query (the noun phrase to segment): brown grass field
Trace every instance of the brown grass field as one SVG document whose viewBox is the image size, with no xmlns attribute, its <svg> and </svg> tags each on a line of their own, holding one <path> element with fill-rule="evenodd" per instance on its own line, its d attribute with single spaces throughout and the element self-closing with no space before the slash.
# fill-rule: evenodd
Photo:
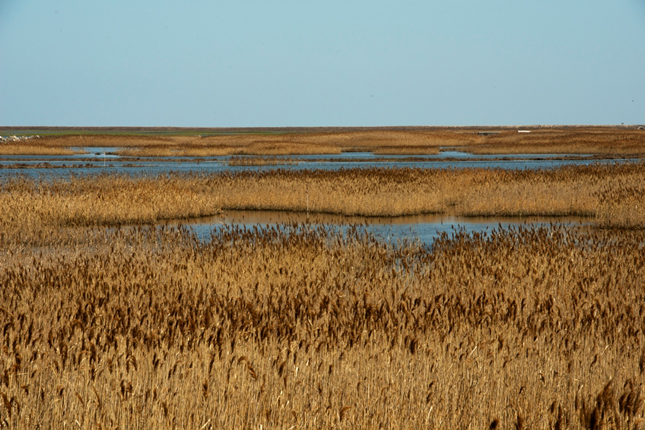
<svg viewBox="0 0 645 430">
<path fill-rule="evenodd" d="M 611 230 L 584 232 L 563 228 L 526 228 L 441 238 L 431 249 L 408 243 L 393 248 L 354 228 L 343 233 L 329 228 L 294 225 L 258 230 L 223 229 L 206 242 L 200 242 L 185 230 L 173 228 L 139 228 L 91 233 L 73 246 L 19 247 L 0 259 L 0 424 L 12 428 L 68 428 L 326 429 L 330 428 L 451 429 L 636 429 L 644 427 L 643 384 L 645 373 L 645 257 L 643 232 Z"/>
<path fill-rule="evenodd" d="M 107 174 L 76 176 L 67 179 L 1 178 L 0 191 L 0 428 L 193 429 L 643 429 L 645 424 L 645 162 L 520 171 L 472 169 L 354 169 L 335 172 L 313 170 L 141 176 Z M 330 227 L 299 224 L 247 229 L 224 227 L 202 242 L 184 227 L 150 226 L 161 220 L 207 216 L 234 208 L 370 215 L 445 213 L 464 215 L 585 215 L 593 225 L 586 227 L 520 227 L 481 234 L 444 235 L 429 248 L 416 242 L 385 243 L 356 227 Z"/>
<path fill-rule="evenodd" d="M 94 146 L 119 147 L 121 156 L 188 156 L 332 154 L 350 151 L 369 151 L 384 155 L 391 154 L 435 154 L 443 147 L 455 147 L 461 150 L 484 154 L 527 153 L 585 154 L 640 157 L 645 153 L 645 131 L 630 127 L 570 127 L 507 127 L 493 128 L 453 127 L 438 128 L 426 127 L 358 129 L 294 129 L 238 130 L 229 134 L 204 134 L 210 130 L 195 130 L 192 134 L 185 130 L 175 128 L 174 133 L 154 133 L 154 129 L 148 134 L 138 134 L 127 129 L 121 130 L 98 129 L 87 135 L 78 130 L 60 131 L 56 134 L 26 141 L 19 145 L 0 145 L 0 154 L 49 154 L 59 151 L 64 155 L 72 148 Z M 521 129 L 528 129 L 531 133 L 517 133 Z M 481 132 L 498 134 L 482 135 Z"/>
</svg>

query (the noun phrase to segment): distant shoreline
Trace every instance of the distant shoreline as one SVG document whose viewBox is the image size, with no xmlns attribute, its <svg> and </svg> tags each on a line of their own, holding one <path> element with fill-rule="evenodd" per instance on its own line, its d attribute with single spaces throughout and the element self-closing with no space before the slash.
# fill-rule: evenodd
<svg viewBox="0 0 645 430">
<path fill-rule="evenodd" d="M 74 148 L 95 147 L 117 147 L 122 151 L 121 155 L 154 157 L 165 156 L 267 155 L 338 154 L 344 152 L 372 152 L 379 155 L 404 155 L 437 154 L 444 148 L 454 148 L 476 154 L 545 154 L 568 154 L 619 155 L 639 158 L 645 155 L 645 131 L 639 126 L 577 126 L 429 127 L 411 127 L 404 127 L 228 128 L 116 127 L 76 127 L 16 128 L 0 127 L 0 154 L 7 155 L 32 154 L 52 154 L 62 151 L 68 155 Z"/>
<path fill-rule="evenodd" d="M 307 127 L 160 127 L 118 126 L 75 127 L 61 126 L 0 126 L 0 135 L 10 134 L 14 132 L 22 134 L 26 132 L 37 134 L 164 134 L 216 134 L 291 133 L 330 133 L 360 131 L 471 131 L 492 131 L 496 130 L 507 131 L 515 129 L 536 130 L 547 129 L 560 130 L 575 129 L 604 130 L 638 129 L 641 125 L 635 124 L 633 125 L 516 125 L 482 126 L 475 125 L 467 126 L 329 126 Z"/>
</svg>

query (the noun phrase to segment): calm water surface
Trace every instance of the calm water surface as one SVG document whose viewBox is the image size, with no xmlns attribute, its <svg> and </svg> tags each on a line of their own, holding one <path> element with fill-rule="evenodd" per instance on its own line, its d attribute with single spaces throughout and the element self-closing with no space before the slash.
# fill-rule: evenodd
<svg viewBox="0 0 645 430">
<path fill-rule="evenodd" d="M 419 241 L 430 246 L 433 241 L 443 233 L 451 234 L 461 230 L 468 232 L 489 232 L 500 227 L 507 228 L 511 226 L 531 225 L 536 226 L 547 226 L 551 224 L 572 224 L 583 225 L 589 222 L 589 218 L 575 217 L 519 217 L 515 218 L 471 217 L 458 217 L 439 215 L 420 215 L 397 217 L 348 217 L 340 215 L 316 214 L 311 214 L 277 211 L 227 211 L 224 215 L 188 220 L 167 222 L 166 224 L 183 224 L 191 228 L 202 240 L 207 240 L 212 232 L 225 226 L 243 226 L 249 228 L 256 226 L 260 227 L 285 223 L 306 223 L 344 226 L 343 225 L 359 224 L 381 239 L 390 242 L 395 242 L 402 240 Z"/>
<path fill-rule="evenodd" d="M 214 157 L 162 157 L 133 159 L 116 155 L 120 148 L 106 147 L 90 147 L 86 148 L 74 148 L 80 153 L 63 156 L 0 156 L 0 178 L 23 174 L 45 178 L 66 177 L 73 174 L 121 173 L 136 174 L 161 174 L 171 172 L 195 172 L 208 173 L 286 169 L 296 170 L 309 169 L 335 170 L 353 168 L 385 167 L 436 168 L 482 168 L 527 169 L 553 168 L 569 165 L 587 165 L 595 163 L 612 163 L 638 160 L 602 160 L 591 158 L 583 154 L 564 156 L 560 154 L 529 154 L 481 155 L 449 150 L 430 155 L 375 155 L 369 152 L 349 152 L 338 154 L 318 155 L 279 156 L 271 158 L 298 160 L 298 164 L 286 164 L 271 166 L 228 166 L 230 156 Z M 468 232 L 486 232 L 501 227 L 517 226 L 525 224 L 546 225 L 554 223 L 585 224 L 590 219 L 571 217 L 485 218 L 467 218 L 433 215 L 423 215 L 399 217 L 355 217 L 270 211 L 228 211 L 222 216 L 167 223 L 188 225 L 203 239 L 208 239 L 212 232 L 226 225 L 247 226 L 265 226 L 291 222 L 336 225 L 362 224 L 370 232 L 382 239 L 391 242 L 402 240 L 420 241 L 429 245 L 443 233 L 451 234 L 460 230 Z"/>
<path fill-rule="evenodd" d="M 584 154 L 563 155 L 559 154 L 527 154 L 481 155 L 451 150 L 429 155 L 392 155 L 382 156 L 367 152 L 348 152 L 339 154 L 284 156 L 271 157 L 279 160 L 283 159 L 297 160 L 297 164 L 281 164 L 269 166 L 228 166 L 230 156 L 210 157 L 164 157 L 138 158 L 119 157 L 115 152 L 121 148 L 111 148 L 90 147 L 86 148 L 74 148 L 85 152 L 72 155 L 60 156 L 0 156 L 0 177 L 20 174 L 48 177 L 66 177 L 73 173 L 80 174 L 102 173 L 161 174 L 171 172 L 196 172 L 209 173 L 245 171 L 259 171 L 275 169 L 285 169 L 295 170 L 312 169 L 335 170 L 353 168 L 385 167 L 432 168 L 482 168 L 527 169 L 553 168 L 569 165 L 589 165 L 595 163 L 609 163 L 631 161 L 635 160 L 596 159 Z"/>
</svg>

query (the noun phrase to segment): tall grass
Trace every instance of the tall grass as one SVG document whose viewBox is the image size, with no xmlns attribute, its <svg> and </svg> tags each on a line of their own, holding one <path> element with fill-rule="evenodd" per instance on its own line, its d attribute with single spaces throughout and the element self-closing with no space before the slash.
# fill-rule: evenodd
<svg viewBox="0 0 645 430">
<path fill-rule="evenodd" d="M 4 178 L 0 184 L 0 234 L 9 240 L 37 242 L 51 233 L 52 228 L 154 223 L 160 220 L 190 218 L 213 215 L 227 209 L 276 210 L 368 216 L 393 216 L 434 213 L 467 216 L 538 216 L 571 215 L 588 217 L 591 222 L 610 227 L 642 228 L 645 224 L 645 162 L 624 164 L 564 167 L 552 170 L 509 171 L 498 169 L 350 169 L 333 172 L 321 170 L 292 171 L 283 169 L 267 171 L 212 174 L 167 174 L 152 176 L 133 176 L 116 174 L 80 175 L 65 179 L 37 179 L 26 177 Z"/>
<path fill-rule="evenodd" d="M 36 145 L 29 143 L 24 143 L 22 144 L 0 144 L 0 155 L 42 155 L 46 156 L 53 155 L 72 155 L 77 154 L 80 152 L 64 147 L 55 147 Z"/>
<path fill-rule="evenodd" d="M 501 133 L 482 137 L 474 144 L 469 145 L 467 149 L 479 154 L 530 153 L 568 153 L 614 155 L 626 155 L 641 156 L 645 151 L 645 132 L 642 130 L 619 128 L 588 127 L 589 128 L 546 129 L 542 128 L 533 130 L 529 133 L 518 133 L 513 130 L 508 130 Z"/>
<path fill-rule="evenodd" d="M 645 131 L 620 127 L 533 127 L 530 133 L 518 133 L 516 128 L 501 127 L 498 134 L 480 135 L 474 127 L 453 128 L 378 129 L 333 130 L 295 129 L 272 134 L 239 132 L 234 134 L 203 136 L 182 134 L 164 135 L 77 134 L 49 136 L 30 140 L 19 146 L 12 146 L 8 153 L 18 154 L 39 151 L 54 153 L 73 147 L 103 146 L 124 148 L 120 154 L 130 156 L 190 156 L 331 154 L 349 151 L 368 151 L 380 154 L 435 154 L 443 147 L 453 147 L 478 153 L 502 154 L 507 153 L 523 153 L 600 154 L 610 156 L 630 156 L 641 157 L 645 152 Z"/>
<path fill-rule="evenodd" d="M 111 174 L 73 176 L 68 179 L 49 179 L 22 177 L 4 178 L 0 184 L 0 205 L 3 209 L 0 215 L 0 240 L 35 243 L 47 242 L 58 239 L 77 227 L 112 226 L 127 224 L 146 224 L 165 219 L 210 216 L 220 213 L 220 205 L 212 190 L 205 187 L 205 181 L 197 176 L 166 175 L 152 176 L 135 176 Z"/>
<path fill-rule="evenodd" d="M 282 170 L 215 175 L 209 177 L 208 184 L 215 190 L 221 190 L 219 202 L 223 209 L 258 209 L 304 211 L 367 216 L 395 216 L 425 213 L 448 214 L 467 216 L 501 216 L 566 215 L 587 216 L 591 220 L 607 226 L 640 227 L 645 226 L 645 211 L 639 210 L 645 203 L 645 163 L 614 165 L 572 166 L 549 170 L 510 171 L 499 169 L 386 169 L 380 168 L 350 169 L 333 172 L 318 170 L 297 172 Z"/>
<path fill-rule="evenodd" d="M 228 160 L 227 164 L 230 166 L 264 166 L 273 165 L 271 166 L 280 165 L 297 165 L 300 160 L 289 157 L 277 157 L 263 156 L 243 157 L 233 156 Z"/>
<path fill-rule="evenodd" d="M 285 225 L 266 229 L 224 228 L 202 243 L 184 229 L 129 228 L 94 234 L 89 247 L 25 249 L 19 258 L 0 255 L 0 423 L 11 428 L 303 428 L 414 428 L 635 429 L 643 425 L 645 278 L 644 234 L 638 231 L 577 231 L 561 227 L 500 230 L 485 235 L 460 233 L 440 238 L 430 249 L 411 242 L 390 246 L 354 227 L 344 230 Z"/>
<path fill-rule="evenodd" d="M 440 151 L 438 147 L 410 146 L 384 146 L 371 150 L 376 155 L 422 155 L 439 154 Z"/>
</svg>

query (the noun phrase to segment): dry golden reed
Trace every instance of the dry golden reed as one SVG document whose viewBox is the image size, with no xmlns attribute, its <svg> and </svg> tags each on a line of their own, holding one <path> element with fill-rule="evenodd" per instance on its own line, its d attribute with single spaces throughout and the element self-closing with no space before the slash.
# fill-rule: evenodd
<svg viewBox="0 0 645 430">
<path fill-rule="evenodd" d="M 64 147 L 40 146 L 42 145 L 22 144 L 19 145 L 15 144 L 0 144 L 0 155 L 42 155 L 46 156 L 53 155 L 72 155 L 81 153 L 80 151 L 76 151 L 69 148 Z"/>
<path fill-rule="evenodd" d="M 572 154 L 597 154 L 609 156 L 619 155 L 641 157 L 645 152 L 645 130 L 617 127 L 576 127 L 563 129 L 551 128 L 537 128 L 528 133 L 518 133 L 514 130 L 505 130 L 498 134 L 483 136 L 474 144 L 468 145 L 468 150 L 481 154 L 567 153 Z"/>
<path fill-rule="evenodd" d="M 67 179 L 35 179 L 22 176 L 3 178 L 0 184 L 0 204 L 3 208 L 0 218 L 0 240 L 36 243 L 53 241 L 66 229 L 78 227 L 152 223 L 165 219 L 210 216 L 220 213 L 219 203 L 210 190 L 206 190 L 204 181 L 197 176 L 184 177 L 169 175 L 161 175 L 152 177 L 108 174 L 73 176 Z"/>
<path fill-rule="evenodd" d="M 408 146 L 382 146 L 384 147 L 379 147 L 371 151 L 376 155 L 422 155 L 439 154 L 439 147 L 430 147 Z"/>
<path fill-rule="evenodd" d="M 213 215 L 227 209 L 274 210 L 368 216 L 395 216 L 421 214 L 449 214 L 467 216 L 585 216 L 592 222 L 609 227 L 643 228 L 645 224 L 645 162 L 606 165 L 572 166 L 546 170 L 461 169 L 390 169 L 382 168 L 348 169 L 338 171 L 310 170 L 295 171 L 284 169 L 213 174 L 179 173 L 144 176 L 120 174 L 80 175 L 65 179 L 36 179 L 23 176 L 4 178 L 0 184 L 0 236 L 9 241 L 36 243 L 49 235 L 57 234 L 62 227 L 144 224 L 171 219 L 182 219 Z"/>
<path fill-rule="evenodd" d="M 466 216 L 586 216 L 592 221 L 608 226 L 645 227 L 645 162 L 607 165 L 573 166 L 540 170 L 467 169 L 393 169 L 381 168 L 345 169 L 338 171 L 309 170 L 299 171 L 281 170 L 214 175 L 209 177 L 209 186 L 220 191 L 218 201 L 223 209 L 275 210 L 304 211 L 350 215 L 375 216 L 395 216 L 421 214 L 450 214 Z"/>
<path fill-rule="evenodd" d="M 155 156 L 275 155 L 320 154 L 334 154 L 350 151 L 368 151 L 380 154 L 435 154 L 442 148 L 455 148 L 482 154 L 550 153 L 567 154 L 593 154 L 607 156 L 625 156 L 642 157 L 645 153 L 645 131 L 626 127 L 529 127 L 530 133 L 518 133 L 518 127 L 481 128 L 471 127 L 408 127 L 404 128 L 311 129 L 297 128 L 282 130 L 267 129 L 263 132 L 241 129 L 226 134 L 202 136 L 178 129 L 175 134 L 151 130 L 149 135 L 133 134 L 74 134 L 43 137 L 29 140 L 19 146 L 12 146 L 8 154 L 54 153 L 76 147 L 121 147 L 120 155 L 148 157 Z"/>
<path fill-rule="evenodd" d="M 0 256 L 0 424 L 12 428 L 190 428 L 317 429 L 321 428 L 412 429 L 424 428 L 641 429 L 644 417 L 645 337 L 645 236 L 642 231 L 580 231 L 562 227 L 536 228 L 528 227 L 477 234 L 444 235 L 429 248 L 413 243 L 385 244 L 356 227 L 341 229 L 296 225 L 283 225 L 264 229 L 222 228 L 204 243 L 182 228 L 128 228 L 94 233 L 91 246 L 81 250 L 59 246 L 27 250 L 20 261 Z"/>
<path fill-rule="evenodd" d="M 257 156 L 243 157 L 233 156 L 226 162 L 230 166 L 264 166 L 287 165 L 298 165 L 298 160 L 290 157 L 262 156 Z"/>
</svg>

